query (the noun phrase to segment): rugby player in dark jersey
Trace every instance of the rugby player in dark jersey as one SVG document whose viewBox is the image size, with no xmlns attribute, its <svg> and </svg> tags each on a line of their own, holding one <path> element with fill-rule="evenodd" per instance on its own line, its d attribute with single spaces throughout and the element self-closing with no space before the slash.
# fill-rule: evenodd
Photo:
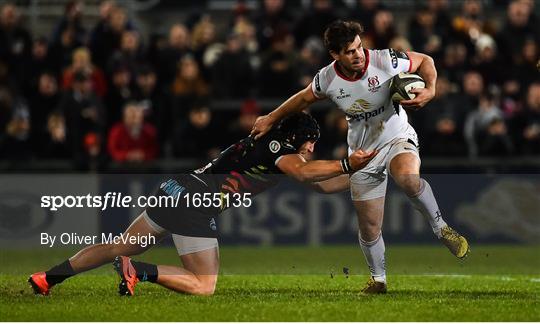
<svg viewBox="0 0 540 324">
<path fill-rule="evenodd" d="M 111 261 L 121 278 L 119 289 L 120 295 L 133 295 L 136 284 L 141 281 L 153 282 L 175 291 L 201 295 L 212 295 L 215 289 L 219 266 L 219 255 L 215 217 L 231 205 L 230 200 L 245 194 L 255 195 L 277 184 L 281 175 L 285 174 L 301 182 L 308 183 L 318 192 L 329 193 L 347 190 L 342 178 L 363 167 L 375 156 L 376 152 L 356 151 L 346 159 L 331 161 L 316 160 L 307 162 L 305 156 L 312 152 L 320 134 L 317 122 L 309 114 L 297 113 L 282 120 L 279 126 L 255 142 L 250 136 L 232 145 L 206 166 L 191 173 L 162 181 L 157 193 L 160 196 L 171 196 L 209 193 L 218 200 L 208 206 L 195 208 L 184 202 L 181 206 L 148 208 L 129 226 L 124 235 L 153 235 L 157 241 L 171 234 L 184 267 L 164 265 L 157 265 L 131 260 L 128 256 L 140 254 L 151 247 L 134 244 L 97 244 L 86 247 L 69 259 L 44 272 L 34 273 L 28 280 L 36 294 L 48 295 L 53 286 L 76 274 L 93 269 Z"/>
</svg>

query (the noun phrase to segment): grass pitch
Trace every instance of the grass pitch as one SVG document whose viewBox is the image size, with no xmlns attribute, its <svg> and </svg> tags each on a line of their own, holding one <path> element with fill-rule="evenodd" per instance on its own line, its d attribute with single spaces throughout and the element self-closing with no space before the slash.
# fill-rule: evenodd
<svg viewBox="0 0 540 324">
<path fill-rule="evenodd" d="M 118 280 L 110 265 L 73 278 L 54 288 L 50 296 L 46 297 L 33 295 L 26 280 L 30 273 L 48 268 L 71 255 L 72 250 L 0 251 L 0 320 L 5 321 L 540 321 L 540 247 L 495 246 L 473 246 L 473 254 L 465 261 L 458 261 L 441 246 L 390 246 L 387 250 L 389 294 L 376 296 L 363 296 L 358 293 L 369 276 L 359 248 L 352 246 L 344 246 L 313 248 L 294 247 L 280 248 L 260 248 L 230 247 L 221 249 L 222 269 L 215 296 L 201 297 L 178 294 L 152 284 L 144 283 L 137 286 L 136 296 L 130 297 L 119 297 L 116 291 Z M 179 264 L 173 248 L 157 248 L 136 259 L 165 264 Z M 349 276 L 345 275 L 342 268 L 348 268 Z"/>
</svg>

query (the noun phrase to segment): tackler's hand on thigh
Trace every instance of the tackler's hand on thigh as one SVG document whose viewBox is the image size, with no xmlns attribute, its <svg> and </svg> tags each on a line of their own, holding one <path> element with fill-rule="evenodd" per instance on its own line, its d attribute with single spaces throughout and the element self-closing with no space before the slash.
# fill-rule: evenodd
<svg viewBox="0 0 540 324">
<path fill-rule="evenodd" d="M 360 170 L 361 169 L 365 167 L 375 156 L 378 152 L 378 150 L 374 150 L 368 153 L 365 152 L 361 150 L 358 150 L 354 152 L 349 156 L 349 163 L 353 170 L 354 171 Z"/>
</svg>

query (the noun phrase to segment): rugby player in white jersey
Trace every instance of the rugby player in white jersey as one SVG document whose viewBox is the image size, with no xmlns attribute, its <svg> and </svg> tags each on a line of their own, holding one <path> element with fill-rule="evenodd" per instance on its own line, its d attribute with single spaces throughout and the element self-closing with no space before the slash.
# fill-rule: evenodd
<svg viewBox="0 0 540 324">
<path fill-rule="evenodd" d="M 432 57 L 416 52 L 399 52 L 392 49 L 374 50 L 363 48 L 361 37 L 363 29 L 359 23 L 351 21 L 335 21 L 324 32 L 324 43 L 334 61 L 319 71 L 309 86 L 295 94 L 269 114 L 259 117 L 251 131 L 257 140 L 282 118 L 292 113 L 304 110 L 311 104 L 319 100 L 330 99 L 345 113 L 349 126 L 347 139 L 350 153 L 360 149 L 364 151 L 379 150 L 378 155 L 365 167 L 344 180 L 341 185 L 344 190 L 349 187 L 359 223 L 359 241 L 372 275 L 362 292 L 367 293 L 386 293 L 385 246 L 381 232 L 388 173 L 409 198 L 412 203 L 428 220 L 435 234 L 457 258 L 463 258 L 470 252 L 467 240 L 447 225 L 443 219 L 430 185 L 419 175 L 420 161 L 416 132 L 409 123 L 403 107 L 414 109 L 422 108 L 434 97 L 437 72 Z M 388 87 L 392 77 L 402 72 L 416 72 L 425 80 L 426 88 L 410 90 L 417 96 L 412 100 L 403 100 L 399 105 L 392 102 Z"/>
</svg>

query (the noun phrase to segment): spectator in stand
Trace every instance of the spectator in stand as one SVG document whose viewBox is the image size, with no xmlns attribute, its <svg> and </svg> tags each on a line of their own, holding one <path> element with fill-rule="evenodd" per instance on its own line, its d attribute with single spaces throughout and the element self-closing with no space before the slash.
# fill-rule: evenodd
<svg viewBox="0 0 540 324">
<path fill-rule="evenodd" d="M 88 44 L 89 48 L 93 51 L 98 49 L 101 45 L 99 43 L 103 38 L 106 33 L 110 30 L 110 19 L 112 11 L 117 8 L 116 1 L 112 0 L 105 0 L 100 2 L 99 9 L 99 20 L 91 31 L 89 37 Z"/>
<path fill-rule="evenodd" d="M 34 143 L 39 142 L 39 140 L 43 135 L 47 133 L 47 118 L 57 107 L 60 100 L 60 96 L 57 79 L 53 73 L 49 72 L 44 72 L 39 76 L 39 80 L 36 88 L 32 89 L 32 94 L 28 97 L 29 103 L 31 122 L 32 136 Z"/>
<path fill-rule="evenodd" d="M 527 155 L 536 155 L 540 154 L 540 82 L 537 81 L 529 86 L 527 90 L 524 109 L 511 120 L 513 126 L 512 131 L 513 137 L 515 142 L 520 144 L 519 148 L 521 153 Z"/>
<path fill-rule="evenodd" d="M 244 98 L 250 95 L 251 86 L 254 80 L 253 75 L 254 72 L 250 63 L 250 57 L 248 53 L 242 45 L 239 35 L 235 34 L 230 34 L 227 39 L 225 50 L 223 52 L 214 64 L 212 68 L 212 86 L 213 90 L 212 94 L 217 98 Z"/>
<path fill-rule="evenodd" d="M 23 92 L 27 97 L 31 95 L 33 90 L 37 87 L 40 75 L 46 71 L 52 72 L 56 76 L 59 71 L 54 69 L 53 63 L 50 59 L 48 43 L 46 38 L 41 37 L 33 40 L 32 55 L 31 60 L 27 69 L 25 78 L 25 82 Z"/>
<path fill-rule="evenodd" d="M 300 51 L 299 69 L 300 77 L 300 86 L 305 88 L 310 84 L 313 78 L 313 75 L 315 75 L 323 64 L 323 61 L 326 57 L 326 50 L 322 42 L 321 38 L 315 37 L 310 37 L 304 44 L 304 45 Z"/>
<path fill-rule="evenodd" d="M 373 17 L 380 11 L 388 8 L 378 0 L 357 0 L 357 7 L 352 12 L 350 19 L 360 22 L 364 28 L 366 33 L 372 32 L 374 28 L 373 23 Z"/>
<path fill-rule="evenodd" d="M 519 62 L 523 47 L 528 39 L 533 39 L 535 43 L 540 43 L 540 31 L 533 23 L 531 17 L 531 7 L 526 1 L 520 0 L 513 0 L 508 4 L 507 15 L 507 20 L 497 35 L 497 40 L 504 62 L 510 65 L 515 64 Z"/>
<path fill-rule="evenodd" d="M 260 11 L 255 13 L 253 20 L 256 24 L 257 41 L 262 53 L 270 48 L 277 33 L 290 32 L 292 29 L 294 19 L 285 6 L 285 0 L 263 0 Z"/>
<path fill-rule="evenodd" d="M 454 110 L 456 113 L 456 121 L 459 129 L 463 129 L 464 122 L 467 115 L 476 110 L 480 105 L 480 99 L 486 88 L 484 84 L 484 80 L 480 74 L 476 71 L 471 70 L 465 73 L 462 82 L 462 92 L 454 96 L 455 104 Z"/>
<path fill-rule="evenodd" d="M 413 48 L 408 39 L 402 36 L 396 36 L 391 40 L 389 44 L 389 48 L 391 48 L 397 51 L 399 51 L 404 52 L 411 51 Z"/>
<path fill-rule="evenodd" d="M 99 97 L 103 97 L 107 91 L 107 86 L 104 74 L 100 68 L 92 64 L 91 54 L 87 48 L 83 47 L 74 50 L 72 57 L 72 64 L 64 70 L 62 77 L 62 90 L 69 90 L 72 86 L 75 73 L 83 71 L 84 73 L 89 75 L 92 82 L 93 89 Z"/>
<path fill-rule="evenodd" d="M 21 101 L 17 102 L 11 119 L 6 126 L 5 134 L 0 137 L 0 158 L 15 161 L 23 161 L 33 158 L 33 153 L 30 135 L 31 128 L 29 112 L 24 102 Z"/>
<path fill-rule="evenodd" d="M 154 69 L 147 65 L 143 65 L 138 70 L 136 78 L 136 86 L 134 95 L 134 99 L 139 102 L 144 109 L 145 120 L 156 126 L 158 133 L 158 142 L 160 146 L 161 155 L 167 156 L 170 151 L 169 147 L 172 127 L 173 124 L 171 116 L 170 92 L 163 89 L 158 88 L 157 81 L 157 75 Z"/>
<path fill-rule="evenodd" d="M 491 21 L 488 20 L 485 14 L 481 0 L 464 0 L 462 8 L 462 12 L 453 19 L 452 24 L 451 37 L 453 40 L 464 44 L 467 48 L 468 53 L 474 53 L 476 40 L 483 34 L 488 34 L 493 35 L 496 31 L 496 29 Z"/>
<path fill-rule="evenodd" d="M 536 66 L 537 63 L 540 59 L 540 51 L 539 44 L 532 38 L 528 38 L 523 45 L 521 53 L 518 60 L 515 65 L 510 68 L 513 74 L 511 79 L 519 81 L 520 85 L 520 92 L 525 94 L 526 90 L 530 84 L 536 81 L 540 81 L 540 75 Z"/>
<path fill-rule="evenodd" d="M 25 71 L 31 60 L 32 41 L 30 33 L 20 23 L 20 17 L 18 9 L 14 4 L 8 2 L 0 7 L 0 60 L 8 70 L 8 75 L 12 82 L 20 86 L 24 84 Z"/>
<path fill-rule="evenodd" d="M 141 65 L 138 69 L 135 76 L 135 86 L 133 95 L 133 99 L 140 102 L 144 109 L 145 120 L 151 122 L 160 128 L 159 118 L 162 108 L 162 99 L 164 95 L 157 87 L 157 76 L 155 71 L 150 65 Z"/>
<path fill-rule="evenodd" d="M 93 88 L 89 73 L 84 71 L 78 71 L 74 74 L 72 88 L 66 91 L 59 105 L 59 111 L 63 114 L 66 121 L 66 137 L 70 147 L 70 152 L 74 159 L 75 164 L 77 168 L 85 169 L 90 168 L 99 168 L 103 160 L 103 152 L 102 147 L 105 130 L 105 122 L 103 105 Z"/>
<path fill-rule="evenodd" d="M 159 85 L 165 87 L 170 86 L 175 79 L 178 63 L 180 59 L 190 52 L 190 35 L 188 29 L 182 24 L 175 24 L 169 29 L 168 43 L 166 47 L 160 51 L 158 55 L 159 59 L 156 63 Z"/>
<path fill-rule="evenodd" d="M 134 89 L 132 83 L 132 75 L 127 66 L 121 65 L 114 67 L 111 77 L 111 85 L 107 94 L 104 100 L 106 111 L 108 128 L 121 120 L 123 108 L 128 102 L 132 100 L 134 93 Z"/>
<path fill-rule="evenodd" d="M 476 53 L 475 57 L 471 60 L 473 68 L 478 71 L 487 82 L 500 86 L 505 78 L 507 74 L 505 66 L 500 60 L 498 54 L 497 46 L 493 38 L 486 34 L 482 34 L 477 40 L 475 44 Z"/>
<path fill-rule="evenodd" d="M 50 44 L 49 51 L 52 65 L 51 68 L 60 73 L 71 64 L 72 60 L 73 52 L 77 49 L 82 47 L 84 45 L 82 43 L 78 43 L 75 38 L 75 30 L 69 28 L 62 31 L 60 41 L 55 43 Z"/>
<path fill-rule="evenodd" d="M 460 84 L 464 76 L 464 75 L 468 68 L 468 57 L 467 48 L 461 43 L 457 42 L 448 44 L 445 48 L 443 63 L 443 68 L 448 74 L 448 78 L 451 83 L 456 84 Z"/>
<path fill-rule="evenodd" d="M 437 28 L 436 23 L 436 13 L 427 6 L 429 5 L 425 4 L 418 8 L 409 24 L 408 33 L 408 37 L 414 50 L 430 55 L 434 59 L 440 58 L 442 55 L 444 44 L 446 44 L 444 37 Z"/>
<path fill-rule="evenodd" d="M 123 109 L 123 119 L 111 128 L 108 139 L 108 151 L 113 160 L 117 162 L 146 162 L 156 160 L 158 153 L 157 130 L 152 124 L 144 121 L 144 108 L 140 103 L 134 102 L 128 102 Z"/>
<path fill-rule="evenodd" d="M 435 98 L 426 105 L 425 109 L 411 113 L 413 127 L 417 130 L 420 140 L 424 139 L 421 143 L 423 151 L 426 156 L 434 156 L 438 157 L 451 156 L 467 156 L 467 151 L 466 146 L 459 120 L 459 111 L 456 110 L 456 98 L 451 96 L 451 85 L 448 79 L 443 75 L 439 75 L 436 86 L 436 93 Z"/>
<path fill-rule="evenodd" d="M 70 29 L 72 30 L 74 35 L 74 39 L 76 43 L 81 45 L 86 43 L 87 39 L 87 32 L 82 23 L 82 14 L 84 11 L 84 2 L 76 0 L 72 0 L 67 2 L 64 8 L 64 14 L 54 29 L 51 39 L 51 43 L 55 44 L 61 42 L 62 34 L 65 30 Z"/>
<path fill-rule="evenodd" d="M 373 19 L 373 30 L 366 34 L 365 38 L 369 38 L 373 44 L 373 48 L 377 49 L 381 49 L 388 48 L 391 40 L 398 36 L 396 29 L 392 12 L 388 10 L 378 10 Z"/>
<path fill-rule="evenodd" d="M 261 68 L 259 72 L 260 92 L 261 96 L 277 98 L 284 97 L 299 89 L 299 75 L 298 60 L 294 46 L 294 38 L 290 33 L 276 34 L 272 45 L 271 50 L 262 56 L 262 61 Z"/>
<path fill-rule="evenodd" d="M 209 72 L 204 64 L 204 58 L 207 51 L 209 49 L 216 43 L 215 37 L 216 37 L 215 25 L 212 20 L 210 15 L 203 15 L 200 19 L 194 26 L 192 30 L 191 38 L 193 54 L 199 66 L 201 74 L 206 80 L 210 79 Z"/>
<path fill-rule="evenodd" d="M 132 29 L 129 23 L 127 15 L 124 9 L 115 5 L 105 5 L 104 14 L 106 20 L 102 20 L 93 33 L 90 42 L 90 47 L 95 64 L 105 70 L 109 59 L 113 54 L 117 50 L 120 48 L 123 32 Z"/>
<path fill-rule="evenodd" d="M 233 34 L 238 35 L 242 48 L 248 52 L 250 56 L 250 61 L 253 67 L 257 65 L 257 60 L 255 56 L 257 55 L 259 49 L 259 45 L 257 41 L 256 34 L 256 29 L 255 25 L 251 22 L 247 16 L 243 15 L 237 15 L 231 29 Z"/>
<path fill-rule="evenodd" d="M 212 114 L 208 107 L 201 103 L 197 103 L 189 110 L 188 119 L 179 123 L 175 130 L 173 145 L 174 156 L 178 158 L 196 158 L 201 160 L 205 160 L 209 158 L 215 158 L 220 152 L 219 144 L 216 140 L 217 136 L 208 136 L 208 134 L 217 134 L 217 129 L 214 124 L 212 118 Z"/>
<path fill-rule="evenodd" d="M 448 39 L 451 30 L 452 20 L 449 14 L 450 10 L 449 9 L 449 0 L 428 0 L 427 3 L 429 9 L 435 16 L 435 23 L 437 34 L 441 36 L 442 39 Z"/>
<path fill-rule="evenodd" d="M 467 142 L 470 157 L 485 156 L 505 156 L 509 155 L 514 151 L 514 147 L 509 135 L 507 129 L 502 112 L 496 104 L 496 100 L 491 93 L 483 93 L 480 98 L 478 108 L 468 114 L 465 125 L 464 132 Z"/>
<path fill-rule="evenodd" d="M 4 86 L 0 82 L 0 137 L 5 131 L 7 123 L 11 120 L 13 112 L 14 100 L 13 94 L 11 92 L 8 87 Z"/>
<path fill-rule="evenodd" d="M 112 72 L 115 66 L 122 65 L 127 67 L 130 71 L 133 76 L 138 69 L 138 67 L 146 63 L 143 53 L 143 47 L 140 41 L 140 36 L 138 32 L 129 30 L 123 31 L 122 38 L 120 48 L 114 52 L 113 56 L 109 60 L 108 68 L 108 72 Z"/>
<path fill-rule="evenodd" d="M 64 116 L 59 112 L 53 112 L 48 117 L 46 121 L 46 131 L 38 140 L 34 149 L 35 152 L 38 152 L 40 158 L 47 159 L 67 159 L 71 158 L 71 154 L 69 145 L 66 139 L 66 125 Z"/>
<path fill-rule="evenodd" d="M 199 66 L 193 56 L 188 54 L 180 60 L 177 70 L 177 75 L 172 86 L 172 95 L 174 96 L 173 113 L 173 119 L 177 120 L 185 118 L 185 107 L 190 107 L 200 98 L 207 96 L 209 93 L 209 87 L 201 74 Z"/>
<path fill-rule="evenodd" d="M 322 38 L 326 27 L 332 22 L 338 18 L 334 12 L 333 4 L 331 0 L 313 0 L 311 9 L 302 16 L 297 23 L 294 34 L 296 42 L 299 44 L 303 44 L 308 38 L 313 36 Z"/>
<path fill-rule="evenodd" d="M 251 131 L 256 119 L 261 115 L 261 109 L 258 103 L 253 99 L 246 99 L 242 104 L 240 111 L 240 115 L 236 118 L 229 124 L 229 128 L 227 132 L 227 138 L 222 139 L 221 142 L 226 143 L 233 143 L 237 141 L 250 135 Z"/>
</svg>

